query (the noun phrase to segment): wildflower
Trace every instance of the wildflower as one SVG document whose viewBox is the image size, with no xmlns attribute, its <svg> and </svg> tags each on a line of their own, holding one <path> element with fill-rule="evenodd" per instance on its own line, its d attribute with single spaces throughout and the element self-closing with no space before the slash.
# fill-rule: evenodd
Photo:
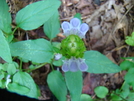
<svg viewBox="0 0 134 101">
<path fill-rule="evenodd" d="M 82 23 L 81 22 L 78 18 L 75 18 L 71 19 L 70 23 L 66 21 L 64 21 L 61 25 L 62 28 L 65 36 L 68 36 L 72 34 L 77 35 L 81 38 L 85 38 L 85 35 L 88 30 L 89 30 L 89 26 L 85 23 L 80 24 Z"/>
<path fill-rule="evenodd" d="M 58 60 L 61 59 L 62 55 L 62 54 L 57 53 L 58 54 L 55 54 L 54 58 L 56 59 L 54 60 Z"/>
<path fill-rule="evenodd" d="M 62 70 L 65 72 L 70 71 L 75 72 L 79 70 L 82 71 L 87 71 L 88 67 L 86 63 L 85 64 L 85 59 L 72 57 L 72 58 L 65 60 L 63 60 L 64 64 L 63 62 Z"/>
<path fill-rule="evenodd" d="M 85 64 L 85 59 L 82 59 L 82 58 L 84 54 L 85 49 L 86 50 L 83 40 L 81 39 L 86 37 L 85 36 L 86 33 L 89 29 L 88 25 L 86 23 L 82 23 L 81 25 L 81 21 L 77 18 L 72 18 L 74 19 L 71 19 L 70 23 L 65 21 L 61 24 L 61 26 L 63 30 L 64 34 L 66 37 L 66 38 L 62 40 L 61 45 L 61 51 L 62 55 L 66 57 L 68 59 L 64 60 L 63 59 L 63 63 L 62 70 L 65 72 L 70 71 L 75 72 L 79 70 L 82 71 L 87 71 L 88 67 L 86 63 Z"/>
</svg>

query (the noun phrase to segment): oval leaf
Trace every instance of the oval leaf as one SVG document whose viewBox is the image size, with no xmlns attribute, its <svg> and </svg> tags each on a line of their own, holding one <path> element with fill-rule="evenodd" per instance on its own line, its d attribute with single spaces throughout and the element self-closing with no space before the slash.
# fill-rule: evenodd
<svg viewBox="0 0 134 101">
<path fill-rule="evenodd" d="M 93 100 L 90 95 L 84 94 L 82 94 L 80 100 L 81 101 L 93 101 Z"/>
<path fill-rule="evenodd" d="M 19 11 L 16 16 L 16 20 L 17 26 L 25 30 L 30 30 L 35 29 L 44 24 L 54 13 L 58 8 L 59 7 L 61 2 L 58 0 L 41 0 L 43 1 L 39 1 L 29 5 Z"/>
<path fill-rule="evenodd" d="M 9 12 L 9 8 L 6 2 L 6 0 L 0 0 L 0 29 L 6 33 L 9 34 L 12 32 L 11 29 L 11 14 Z"/>
<path fill-rule="evenodd" d="M 96 95 L 100 98 L 105 98 L 108 93 L 108 89 L 106 87 L 102 86 L 99 86 L 94 89 Z"/>
<path fill-rule="evenodd" d="M 71 101 L 80 101 L 80 98 L 82 90 L 82 82 L 83 84 L 82 77 L 82 72 L 81 71 L 73 72 L 69 72 L 71 71 L 65 73 L 65 77 L 66 83 L 70 93 L 71 97 Z"/>
<path fill-rule="evenodd" d="M 2 31 L 0 29 L 0 57 L 2 57 L 2 59 L 3 59 L 7 62 L 11 63 L 12 61 L 12 59 L 10 51 L 9 45 L 4 36 Z"/>
<path fill-rule="evenodd" d="M 53 57 L 54 56 L 52 47 L 50 42 L 44 39 L 38 39 L 34 40 L 29 40 L 13 43 L 11 43 L 10 46 L 12 56 L 18 56 L 25 60 L 27 60 L 37 63 L 42 63 L 47 62 L 49 63 Z"/>
<path fill-rule="evenodd" d="M 7 69 L 8 74 L 12 75 L 16 72 L 16 68 L 15 64 L 11 63 L 9 63 Z"/>
<path fill-rule="evenodd" d="M 9 83 L 8 86 L 8 90 L 10 90 L 10 91 L 18 93 L 23 95 L 29 92 L 30 90 L 30 89 L 24 86 L 20 85 L 16 83 Z"/>
<path fill-rule="evenodd" d="M 126 60 L 124 61 L 120 64 L 120 66 L 122 70 L 128 70 L 129 68 L 133 68 L 134 67 L 134 63 L 131 61 Z"/>
<path fill-rule="evenodd" d="M 48 75 L 47 82 L 50 89 L 59 101 L 66 101 L 67 90 L 66 85 L 64 79 L 62 75 L 59 71 L 53 71 Z"/>
<path fill-rule="evenodd" d="M 60 27 L 59 14 L 57 10 L 50 19 L 49 17 L 49 20 L 46 21 L 43 27 L 45 34 L 51 39 L 53 39 L 55 36 L 56 38 L 56 36 L 60 31 Z"/>
<path fill-rule="evenodd" d="M 124 80 L 125 78 L 126 83 L 127 83 L 133 86 L 134 89 L 134 78 L 133 80 L 134 74 L 134 68 L 130 68 L 126 74 Z"/>
<path fill-rule="evenodd" d="M 38 98 L 40 94 L 38 94 L 38 90 L 36 85 L 34 81 L 30 75 L 28 73 L 19 71 L 19 72 L 16 73 L 13 77 L 13 82 L 16 82 L 18 84 L 28 88 L 29 89 L 31 90 L 27 93 L 25 93 L 25 95 L 30 97 L 37 98 Z M 22 92 L 24 92 L 23 90 Z"/>
<path fill-rule="evenodd" d="M 88 65 L 88 69 L 87 72 L 92 73 L 114 73 L 122 71 L 121 70 L 121 68 L 117 65 L 115 64 L 104 55 L 100 53 L 97 51 L 90 50 L 92 51 L 87 51 L 84 53 L 84 57 L 87 65 Z"/>
</svg>

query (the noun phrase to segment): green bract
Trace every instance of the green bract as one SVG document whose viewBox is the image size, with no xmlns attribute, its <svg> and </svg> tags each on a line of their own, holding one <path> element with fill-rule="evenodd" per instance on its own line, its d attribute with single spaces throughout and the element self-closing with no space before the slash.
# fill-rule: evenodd
<svg viewBox="0 0 134 101">
<path fill-rule="evenodd" d="M 75 57 L 78 58 L 82 58 L 84 54 L 85 49 L 86 50 L 83 40 L 82 42 L 82 38 L 81 40 L 80 37 L 76 35 L 72 35 L 74 34 L 70 35 L 63 40 L 62 39 L 61 46 L 61 51 L 62 55 L 66 57 L 67 58 Z"/>
</svg>

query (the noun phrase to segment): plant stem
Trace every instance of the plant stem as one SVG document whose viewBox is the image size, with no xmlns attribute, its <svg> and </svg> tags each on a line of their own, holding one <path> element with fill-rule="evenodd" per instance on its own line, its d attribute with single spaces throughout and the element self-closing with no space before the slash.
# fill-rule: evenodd
<svg viewBox="0 0 134 101">
<path fill-rule="evenodd" d="M 20 64 L 19 68 L 22 72 L 22 59 L 20 59 Z"/>
<path fill-rule="evenodd" d="M 53 67 L 52 63 L 50 64 L 53 71 L 54 71 L 54 67 Z"/>
<path fill-rule="evenodd" d="M 19 27 L 18 26 L 16 27 L 15 28 L 12 33 L 12 36 Z"/>
<path fill-rule="evenodd" d="M 48 63 L 43 63 L 39 65 L 34 68 L 26 70 L 26 72 L 30 72 L 28 73 L 32 72 L 32 71 L 37 69 L 47 64 Z"/>
</svg>

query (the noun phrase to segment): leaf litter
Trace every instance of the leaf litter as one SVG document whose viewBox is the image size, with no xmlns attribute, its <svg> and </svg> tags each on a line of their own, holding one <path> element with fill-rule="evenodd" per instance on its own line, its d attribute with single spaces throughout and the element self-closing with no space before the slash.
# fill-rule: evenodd
<svg viewBox="0 0 134 101">
<path fill-rule="evenodd" d="M 73 17 L 76 13 L 80 13 L 82 16 L 82 20 L 90 26 L 90 29 L 86 35 L 86 39 L 84 41 L 87 48 L 87 50 L 95 50 L 99 51 L 104 54 L 112 61 L 117 64 L 120 64 L 123 60 L 119 57 L 134 56 L 133 52 L 134 48 L 127 46 L 124 40 L 126 36 L 131 35 L 131 34 L 134 30 L 134 1 L 132 0 L 61 0 L 62 4 L 59 10 L 60 16 L 60 20 L 61 22 L 66 21 L 68 21 L 73 18 Z M 100 85 L 108 87 L 110 90 L 114 90 L 121 87 L 125 73 L 125 71 L 123 71 L 123 72 L 111 74 L 99 74 L 87 73 L 83 73 L 84 83 L 82 92 L 88 94 L 92 95 L 92 97 L 94 97 L 94 93 L 93 89 L 97 86 L 101 86 Z M 40 87 L 42 96 L 39 98 L 43 100 L 48 99 L 51 97 L 51 93 L 48 88 L 46 82 L 46 78 L 48 74 L 50 71 L 50 65 L 46 65 L 41 68 L 33 72 L 32 77 L 33 77 L 35 81 L 39 86 Z M 34 2 L 38 1 L 40 0 L 6 0 L 9 6 L 10 10 L 9 10 L 12 15 L 13 20 L 12 27 L 13 29 L 15 25 L 14 19 L 17 12 L 18 11 L 27 5 Z M 43 37 L 43 38 L 48 39 L 44 34 L 43 30 L 41 25 L 41 27 L 35 30 L 29 31 L 17 30 L 21 34 L 15 33 L 17 39 L 20 40 L 35 39 Z M 61 41 L 64 37 L 61 31 L 58 35 L 53 41 Z M 30 64 L 31 63 L 27 64 L 23 63 L 26 69 Z"/>
</svg>

